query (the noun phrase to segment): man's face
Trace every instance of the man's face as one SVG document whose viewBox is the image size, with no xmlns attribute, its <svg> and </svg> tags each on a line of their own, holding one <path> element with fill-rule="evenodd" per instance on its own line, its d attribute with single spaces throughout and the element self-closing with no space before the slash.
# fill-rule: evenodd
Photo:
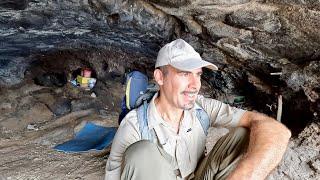
<svg viewBox="0 0 320 180">
<path fill-rule="evenodd" d="M 196 69 L 190 72 L 188 71 L 182 71 L 172 67 L 173 66 L 168 66 L 166 75 L 162 73 L 162 79 L 159 83 L 160 87 L 160 96 L 164 95 L 167 102 L 172 106 L 176 108 L 187 110 L 193 108 L 196 98 L 201 86 L 201 82 L 202 68 Z"/>
</svg>

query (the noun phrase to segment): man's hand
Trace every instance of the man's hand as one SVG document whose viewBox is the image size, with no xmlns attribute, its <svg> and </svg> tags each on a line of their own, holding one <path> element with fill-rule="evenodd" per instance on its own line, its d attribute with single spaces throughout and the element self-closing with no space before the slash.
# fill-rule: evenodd
<svg viewBox="0 0 320 180">
<path fill-rule="evenodd" d="M 247 179 L 245 180 L 252 179 L 257 180 L 261 179 L 265 179 L 270 172 L 279 164 L 286 149 L 291 133 L 286 127 L 277 121 L 265 115 L 259 113 L 251 112 L 246 112 L 241 119 L 239 125 L 250 129 L 250 137 L 248 149 L 239 163 L 235 170 L 229 175 L 228 179 Z"/>
</svg>

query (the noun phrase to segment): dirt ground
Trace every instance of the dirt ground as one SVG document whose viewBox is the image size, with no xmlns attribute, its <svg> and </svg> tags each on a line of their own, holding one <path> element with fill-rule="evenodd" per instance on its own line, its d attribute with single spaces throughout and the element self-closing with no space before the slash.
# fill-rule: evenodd
<svg viewBox="0 0 320 180">
<path fill-rule="evenodd" d="M 0 145 L 1 147 L 0 151 L 1 155 L 0 162 L 0 169 L 1 173 L 0 180 L 5 179 L 77 179 L 84 179 L 97 180 L 104 179 L 104 171 L 109 149 L 102 152 L 76 153 L 65 153 L 54 150 L 52 145 L 44 145 L 34 142 L 28 142 L 12 144 L 7 140 L 1 139 Z M 6 145 L 11 144 L 10 147 Z M 214 144 L 208 144 L 211 146 Z"/>
<path fill-rule="evenodd" d="M 105 158 L 97 156 L 90 154 L 68 154 L 60 152 L 53 150 L 51 146 L 42 145 L 30 143 L 29 144 L 17 145 L 1 149 L 1 167 L 0 165 L 1 174 L 0 179 L 70 179 L 103 179 L 106 160 Z"/>
<path fill-rule="evenodd" d="M 117 127 L 118 113 L 112 110 L 117 102 L 102 103 L 96 100 L 97 98 L 91 97 L 91 92 L 79 91 L 70 86 L 62 88 L 49 88 L 32 84 L 33 83 L 27 83 L 19 87 L 8 89 L 1 89 L 0 104 L 0 126 L 1 130 L 0 135 L 0 180 L 19 179 L 84 179 L 97 180 L 104 179 L 105 167 L 106 162 L 110 148 L 99 152 L 77 153 L 65 153 L 54 150 L 53 147 L 70 139 L 82 128 L 87 121 L 91 121 L 97 124 L 109 127 Z M 57 104 L 62 106 L 60 102 L 61 97 L 66 97 L 76 99 L 71 102 L 73 108 L 77 108 L 77 111 L 71 111 L 60 116 L 54 114 Z M 208 143 L 208 147 L 212 149 L 213 143 L 218 137 L 214 135 Z M 121 96 L 121 91 L 115 88 L 115 92 L 108 92 L 113 96 Z M 79 95 L 83 99 L 87 99 L 87 104 L 79 101 Z M 227 130 L 218 130 L 226 134 Z M 120 88 L 121 84 L 116 84 Z M 84 107 L 79 109 L 80 105 Z"/>
<path fill-rule="evenodd" d="M 47 88 L 34 85 L 27 84 L 21 87 L 9 90 L 1 89 L 0 104 L 0 126 L 1 130 L 0 135 L 0 180 L 13 179 L 103 179 L 106 160 L 109 149 L 100 152 L 78 153 L 70 153 L 58 152 L 52 148 L 56 145 L 72 138 L 74 134 L 88 121 L 92 121 L 98 124 L 106 126 L 117 126 L 117 112 L 109 112 L 107 108 L 103 109 L 103 113 L 91 108 L 67 113 L 59 117 L 55 116 L 51 110 L 55 103 L 56 95 L 61 95 L 62 89 L 58 90 L 54 92 Z"/>
</svg>

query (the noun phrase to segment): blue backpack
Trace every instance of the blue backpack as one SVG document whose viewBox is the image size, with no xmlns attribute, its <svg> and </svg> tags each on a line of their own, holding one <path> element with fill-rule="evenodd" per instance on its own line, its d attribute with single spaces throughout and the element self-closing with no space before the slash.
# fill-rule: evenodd
<svg viewBox="0 0 320 180">
<path fill-rule="evenodd" d="M 133 71 L 126 75 L 126 86 L 125 95 L 122 100 L 121 105 L 121 112 L 119 116 L 118 123 L 120 124 L 122 120 L 126 115 L 127 113 L 136 107 L 137 107 L 136 104 L 137 99 L 146 92 L 148 85 L 148 77 L 144 74 L 138 71 Z"/>
<path fill-rule="evenodd" d="M 133 109 L 137 109 L 137 116 L 139 124 L 139 130 L 141 134 L 142 139 L 147 140 L 152 140 L 152 135 L 148 128 L 147 111 L 149 103 L 152 98 L 156 92 L 158 92 L 159 88 L 156 84 L 148 83 L 148 79 L 146 75 L 138 71 L 133 71 L 127 75 L 126 80 L 126 94 L 122 101 L 122 111 L 119 117 L 119 124 L 128 112 Z M 210 122 L 209 118 L 207 114 L 202 107 L 196 104 L 196 115 L 202 127 L 204 132 L 206 135 L 209 128 Z"/>
</svg>

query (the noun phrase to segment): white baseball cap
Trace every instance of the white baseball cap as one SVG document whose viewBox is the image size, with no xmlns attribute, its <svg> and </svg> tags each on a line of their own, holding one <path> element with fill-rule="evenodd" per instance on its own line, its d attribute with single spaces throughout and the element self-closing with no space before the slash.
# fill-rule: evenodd
<svg viewBox="0 0 320 180">
<path fill-rule="evenodd" d="M 193 47 L 183 40 L 181 39 L 177 39 L 167 44 L 163 47 L 162 47 L 158 53 L 157 60 L 155 65 L 155 69 L 156 68 L 163 66 L 168 65 L 174 66 L 173 67 L 183 71 L 192 71 L 192 70 L 204 67 L 214 70 L 218 70 L 217 66 L 213 64 L 202 59 L 200 55 L 193 48 Z"/>
</svg>

